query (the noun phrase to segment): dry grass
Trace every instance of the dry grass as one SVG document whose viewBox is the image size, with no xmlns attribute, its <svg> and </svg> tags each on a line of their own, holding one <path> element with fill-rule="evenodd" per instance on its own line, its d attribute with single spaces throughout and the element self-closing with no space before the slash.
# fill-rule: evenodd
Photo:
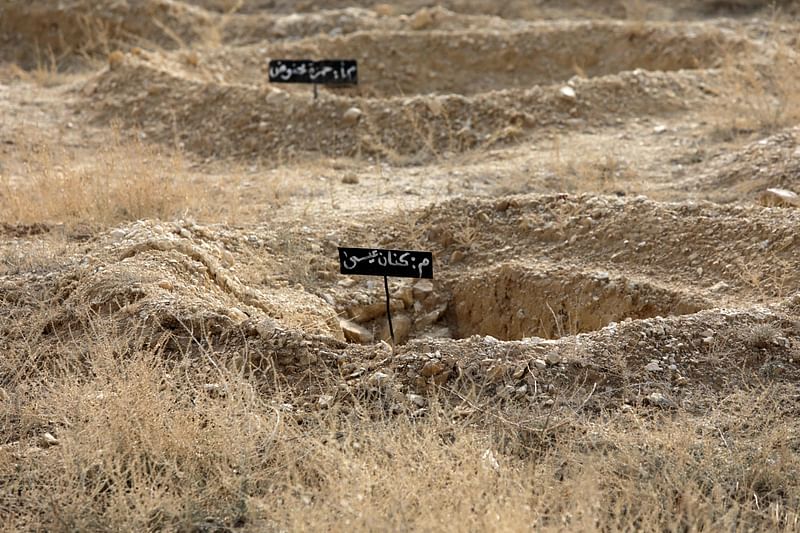
<svg viewBox="0 0 800 533">
<path fill-rule="evenodd" d="M 95 341 L 60 346 L 60 357 L 44 365 L 36 343 L 16 346 L 2 367 L 3 399 L 0 407 L 3 441 L 0 451 L 0 514 L 5 530 L 90 531 L 262 531 L 267 530 L 386 531 L 409 530 L 674 531 L 796 530 L 800 525 L 799 437 L 780 398 L 791 392 L 764 387 L 721 398 L 716 409 L 706 413 L 599 410 L 584 412 L 564 399 L 550 409 L 501 403 L 487 395 L 472 398 L 473 414 L 457 418 L 443 390 L 423 412 L 386 416 L 380 396 L 360 399 L 340 395 L 331 410 L 317 411 L 313 397 L 295 397 L 239 375 L 195 361 L 178 361 L 164 353 L 131 344 L 95 325 Z M 38 447 L 45 431 L 59 439 L 56 446 Z M 222 362 L 223 354 L 207 353 Z"/>
<path fill-rule="evenodd" d="M 771 43 L 771 48 L 766 59 L 758 57 L 761 53 L 753 50 L 745 51 L 738 55 L 728 54 L 722 69 L 722 77 L 726 86 L 730 88 L 730 96 L 719 109 L 720 113 L 715 120 L 717 125 L 715 136 L 722 140 L 732 140 L 738 136 L 752 134 L 765 135 L 800 123 L 800 57 L 797 50 L 788 45 L 780 37 L 774 38 L 767 36 L 764 41 Z M 776 22 L 772 30 L 773 34 L 780 36 L 780 31 Z"/>
<path fill-rule="evenodd" d="M 138 219 L 172 219 L 182 217 L 194 217 L 211 221 L 232 219 L 240 215 L 241 204 L 236 182 L 216 183 L 193 176 L 185 159 L 178 152 L 169 152 L 138 141 L 124 141 L 118 136 L 103 149 L 95 152 L 90 156 L 47 144 L 31 145 L 18 174 L 0 173 L 0 221 L 12 224 L 45 223 L 51 224 L 107 226 Z"/>
</svg>

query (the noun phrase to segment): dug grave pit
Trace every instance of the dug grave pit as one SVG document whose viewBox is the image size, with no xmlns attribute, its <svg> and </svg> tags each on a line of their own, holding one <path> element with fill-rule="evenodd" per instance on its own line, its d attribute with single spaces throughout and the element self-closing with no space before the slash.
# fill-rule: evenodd
<svg viewBox="0 0 800 533">
<path fill-rule="evenodd" d="M 574 76 L 599 77 L 639 69 L 650 71 L 673 71 L 687 69 L 705 69 L 717 67 L 723 55 L 740 50 L 744 42 L 730 32 L 705 27 L 701 29 L 688 24 L 635 24 L 624 22 L 549 22 L 513 32 L 478 31 L 386 32 L 361 32 L 339 37 L 315 37 L 296 42 L 285 42 L 266 47 L 262 45 L 241 48 L 225 57 L 208 57 L 207 64 L 211 69 L 217 61 L 225 63 L 224 76 L 229 83 L 262 83 L 265 78 L 257 66 L 263 67 L 270 58 L 316 57 L 323 51 L 327 57 L 353 58 L 359 61 L 359 91 L 362 95 L 391 97 L 433 93 L 470 95 L 505 89 L 515 89 L 565 82 Z"/>
<path fill-rule="evenodd" d="M 653 317 L 691 314 L 712 307 L 710 302 L 694 294 L 602 271 L 577 271 L 568 267 L 556 267 L 546 270 L 533 268 L 517 263 L 509 263 L 474 274 L 454 284 L 447 318 L 453 335 L 459 339 L 474 335 L 489 335 L 502 340 L 517 340 L 527 337 L 556 338 L 600 329 L 612 322 Z"/>
</svg>

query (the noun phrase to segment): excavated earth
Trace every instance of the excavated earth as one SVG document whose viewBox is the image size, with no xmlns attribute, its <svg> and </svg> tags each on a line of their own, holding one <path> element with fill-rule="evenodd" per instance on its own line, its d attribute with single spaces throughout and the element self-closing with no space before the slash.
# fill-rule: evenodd
<svg viewBox="0 0 800 533">
<path fill-rule="evenodd" d="M 758 93 L 758 81 L 797 76 L 800 26 L 790 19 L 794 4 L 786 3 L 783 22 L 770 23 L 768 9 L 755 2 L 646 2 L 643 16 L 629 11 L 630 2 L 506 2 L 506 11 L 476 0 L 452 1 L 433 8 L 411 1 L 375 6 L 370 2 L 239 2 L 222 1 L 64 2 L 41 0 L 0 5 L 0 156 L 0 173 L 11 185 L 32 178 L 27 150 L 38 143 L 59 143 L 72 153 L 74 166 L 104 147 L 112 133 L 185 156 L 200 186 L 236 195 L 242 215 L 206 221 L 194 216 L 75 226 L 60 220 L 1 221 L 0 249 L 0 348 L 19 341 L 19 323 L 30 320 L 38 342 L 58 353 L 71 338 L 77 347 L 99 327 L 131 332 L 131 343 L 162 347 L 165 357 L 201 356 L 211 348 L 220 362 L 264 376 L 265 391 L 277 375 L 314 409 L 321 397 L 345 398 L 353 390 L 390 388 L 397 402 L 481 381 L 488 392 L 510 401 L 550 405 L 561 389 L 591 388 L 604 407 L 699 408 L 754 379 L 796 386 L 800 379 L 800 208 L 763 195 L 768 187 L 800 191 L 800 102 L 771 85 Z M 434 280 L 389 280 L 397 346 L 389 343 L 382 279 L 339 275 L 337 245 L 428 250 L 434 254 Z M 271 57 L 358 58 L 360 83 L 357 88 L 323 89 L 315 101 L 308 86 L 270 85 L 266 73 Z M 780 121 L 745 123 L 751 98 L 769 107 L 776 101 Z M 33 74 L 53 61 L 67 73 L 55 83 L 37 83 Z M 41 259 L 26 261 L 27 252 L 59 246 Z M 287 192 L 270 198 L 278 182 Z"/>
</svg>

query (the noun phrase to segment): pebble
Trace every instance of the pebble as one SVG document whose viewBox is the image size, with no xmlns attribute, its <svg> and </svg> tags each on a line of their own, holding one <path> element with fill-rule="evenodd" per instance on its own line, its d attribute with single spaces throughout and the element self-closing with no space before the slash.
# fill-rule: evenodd
<svg viewBox="0 0 800 533">
<path fill-rule="evenodd" d="M 347 319 L 339 318 L 339 324 L 346 340 L 352 342 L 364 344 L 368 344 L 373 342 L 374 338 L 371 332 L 365 328 Z"/>
<path fill-rule="evenodd" d="M 445 366 L 440 362 L 435 360 L 431 360 L 426 362 L 419 374 L 424 377 L 431 377 L 437 375 L 441 373 L 445 370 Z"/>
<path fill-rule="evenodd" d="M 538 370 L 543 370 L 547 367 L 547 363 L 544 360 L 540 359 L 535 359 L 533 365 L 534 363 L 535 368 L 540 369 Z"/>
<path fill-rule="evenodd" d="M 562 360 L 561 355 L 555 352 L 551 352 L 546 355 L 545 360 L 547 364 L 551 365 L 555 365 L 559 364 Z"/>
<path fill-rule="evenodd" d="M 347 125 L 354 125 L 358 123 L 363 113 L 360 109 L 355 107 L 350 107 L 343 115 L 343 122 Z"/>
<path fill-rule="evenodd" d="M 563 99 L 573 101 L 575 100 L 577 95 L 573 87 L 567 86 L 562 86 L 559 90 L 559 94 Z"/>
<path fill-rule="evenodd" d="M 428 404 L 426 398 L 418 394 L 408 393 L 406 396 L 407 400 L 418 407 L 424 407 Z"/>
<path fill-rule="evenodd" d="M 800 196 L 796 193 L 787 189 L 773 188 L 766 189 L 759 197 L 758 202 L 762 205 L 772 207 L 800 207 Z"/>
<path fill-rule="evenodd" d="M 389 382 L 391 378 L 388 374 L 381 372 L 376 372 L 370 376 L 369 380 L 369 384 L 373 386 L 382 386 Z"/>
<path fill-rule="evenodd" d="M 645 370 L 651 372 L 658 372 L 662 370 L 661 366 L 660 365 L 657 361 L 651 361 L 650 363 L 645 366 Z"/>
<path fill-rule="evenodd" d="M 649 403 L 653 405 L 661 407 L 665 407 L 671 405 L 671 403 L 662 393 L 658 392 L 653 392 L 646 398 Z"/>
<path fill-rule="evenodd" d="M 500 467 L 499 463 L 491 449 L 486 449 L 482 455 L 482 463 L 484 468 L 493 470 L 494 471 L 499 471 Z"/>
<path fill-rule="evenodd" d="M 40 440 L 40 445 L 45 448 L 58 445 L 60 444 L 59 440 L 49 432 L 45 432 L 42 436 Z"/>
<path fill-rule="evenodd" d="M 325 409 L 329 408 L 333 405 L 334 399 L 334 395 L 321 395 L 318 399 L 317 404 L 320 408 Z"/>
</svg>

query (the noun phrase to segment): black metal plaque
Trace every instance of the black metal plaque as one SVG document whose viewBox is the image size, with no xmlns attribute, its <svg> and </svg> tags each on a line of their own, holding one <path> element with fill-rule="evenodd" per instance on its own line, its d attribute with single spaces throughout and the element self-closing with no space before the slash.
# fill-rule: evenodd
<svg viewBox="0 0 800 533">
<path fill-rule="evenodd" d="M 320 61 L 306 60 L 284 60 L 276 59 L 269 62 L 269 81 L 273 83 L 298 83 L 340 85 L 354 85 L 358 83 L 357 60 L 324 60 Z"/>
<path fill-rule="evenodd" d="M 433 258 L 431 252 L 398 250 L 389 250 L 373 248 L 346 248 L 338 247 L 341 274 L 421 278 L 433 279 Z"/>
</svg>

